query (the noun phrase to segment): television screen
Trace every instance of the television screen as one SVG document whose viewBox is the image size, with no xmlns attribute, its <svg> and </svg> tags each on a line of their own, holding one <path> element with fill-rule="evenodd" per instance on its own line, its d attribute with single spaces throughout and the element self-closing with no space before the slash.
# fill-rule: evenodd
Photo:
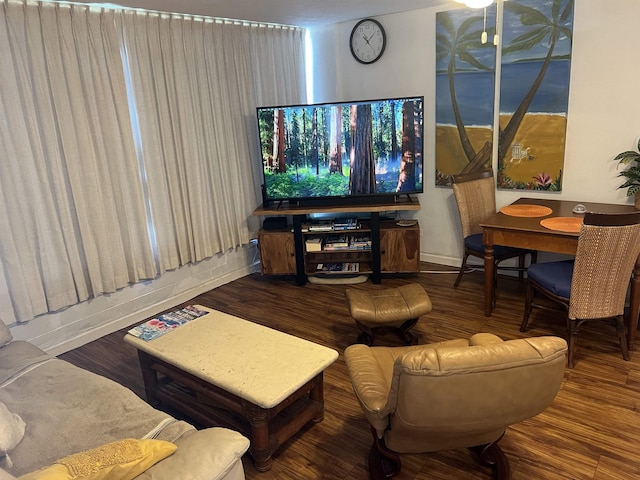
<svg viewBox="0 0 640 480">
<path fill-rule="evenodd" d="M 264 180 L 263 193 L 265 206 L 274 201 L 289 201 L 297 204 L 322 203 L 340 204 L 352 200 L 365 202 L 376 198 L 419 193 L 423 192 L 423 96 L 307 105 L 257 107 L 257 113 Z"/>
</svg>

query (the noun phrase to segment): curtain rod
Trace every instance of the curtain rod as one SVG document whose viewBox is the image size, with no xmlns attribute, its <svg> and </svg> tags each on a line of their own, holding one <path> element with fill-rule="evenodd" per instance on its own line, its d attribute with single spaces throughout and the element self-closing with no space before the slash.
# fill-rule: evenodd
<svg viewBox="0 0 640 480">
<path fill-rule="evenodd" d="M 277 28 L 285 30 L 296 30 L 305 31 L 306 29 L 298 26 L 266 22 L 260 22 L 248 20 L 193 14 L 153 10 L 145 8 L 128 7 L 111 3 L 88 3 L 63 0 L 4 0 L 7 1 L 16 1 L 20 3 L 54 3 L 70 5 L 78 5 L 85 6 L 91 9 L 103 9 L 120 10 L 139 11 L 161 15 L 187 17 L 204 21 L 209 21 L 217 23 L 239 25 L 252 27 L 269 28 Z"/>
</svg>

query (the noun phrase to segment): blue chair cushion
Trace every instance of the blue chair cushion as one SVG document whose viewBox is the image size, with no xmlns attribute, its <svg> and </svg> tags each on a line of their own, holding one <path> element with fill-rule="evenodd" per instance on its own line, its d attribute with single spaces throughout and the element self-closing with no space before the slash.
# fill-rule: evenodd
<svg viewBox="0 0 640 480">
<path fill-rule="evenodd" d="M 484 254 L 483 235 L 481 233 L 468 236 L 464 239 L 464 245 L 467 249 Z M 494 257 L 498 258 L 513 257 L 517 256 L 524 251 L 522 249 L 498 245 L 494 245 Z"/>
<path fill-rule="evenodd" d="M 537 263 L 528 267 L 527 272 L 528 278 L 535 281 L 544 288 L 556 295 L 564 298 L 568 300 L 570 298 L 572 277 L 574 268 L 574 260 L 541 263 Z"/>
</svg>

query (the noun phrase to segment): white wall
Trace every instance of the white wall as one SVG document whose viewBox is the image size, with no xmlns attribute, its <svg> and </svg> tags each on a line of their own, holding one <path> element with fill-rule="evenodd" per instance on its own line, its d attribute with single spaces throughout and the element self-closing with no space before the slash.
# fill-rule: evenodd
<svg viewBox="0 0 640 480">
<path fill-rule="evenodd" d="M 637 20 L 640 16 L 640 0 L 617 0 L 613 3 L 594 0 L 575 0 L 574 36 L 563 185 L 563 192 L 550 193 L 498 190 L 497 195 L 498 208 L 524 196 L 600 202 L 609 203 L 633 203 L 617 186 L 621 184 L 613 157 L 621 151 L 635 148 L 640 132 L 640 91 L 637 80 L 640 76 L 640 64 L 637 53 Z M 352 58 L 349 48 L 349 35 L 356 22 L 347 22 L 311 31 L 314 50 L 314 101 L 321 102 L 412 95 L 425 95 L 425 193 L 419 196 L 422 209 L 413 216 L 419 220 L 424 233 L 421 242 L 421 260 L 450 265 L 459 265 L 462 249 L 457 211 L 451 189 L 435 187 L 435 13 L 446 8 L 440 7 L 379 17 L 387 35 L 387 48 L 381 59 L 372 65 L 361 65 Z"/>
</svg>

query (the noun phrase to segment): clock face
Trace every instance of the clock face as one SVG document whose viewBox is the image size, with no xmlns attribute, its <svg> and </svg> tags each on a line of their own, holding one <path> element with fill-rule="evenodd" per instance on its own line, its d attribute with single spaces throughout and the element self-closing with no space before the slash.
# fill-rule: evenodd
<svg viewBox="0 0 640 480">
<path fill-rule="evenodd" d="M 384 51 L 386 44 L 386 37 L 385 32 L 381 24 L 375 20 L 371 19 L 365 19 L 358 22 L 352 30 L 350 40 L 350 45 L 351 51 L 355 59 L 361 63 L 365 64 L 369 64 L 378 60 Z"/>
</svg>

